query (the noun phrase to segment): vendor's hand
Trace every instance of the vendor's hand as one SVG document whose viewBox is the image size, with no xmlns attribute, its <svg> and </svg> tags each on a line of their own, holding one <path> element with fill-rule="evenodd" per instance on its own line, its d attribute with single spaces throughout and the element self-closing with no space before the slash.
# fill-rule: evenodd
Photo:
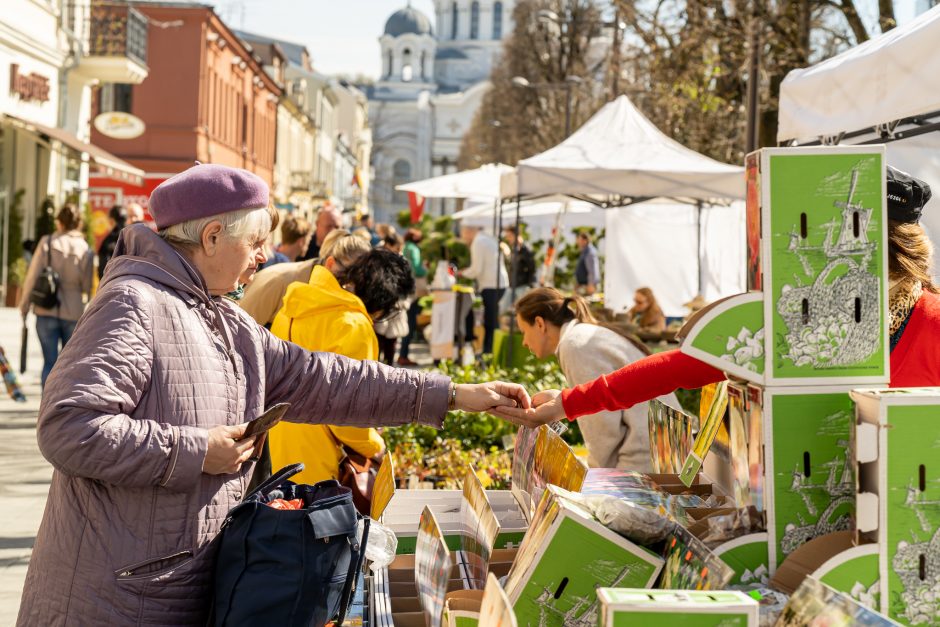
<svg viewBox="0 0 940 627">
<path fill-rule="evenodd" d="M 455 409 L 471 412 L 492 412 L 495 408 L 504 407 L 512 407 L 527 408 L 531 406 L 530 398 L 527 392 L 522 386 L 517 384 L 496 381 L 479 384 L 457 384 Z"/>
<path fill-rule="evenodd" d="M 532 408 L 498 407 L 491 411 L 492 414 L 521 426 L 535 428 L 543 424 L 548 424 L 556 422 L 566 417 L 562 403 L 561 390 L 546 390 L 532 396 Z"/>
<path fill-rule="evenodd" d="M 229 474 L 238 472 L 242 464 L 250 459 L 254 452 L 255 444 L 255 436 L 240 440 L 248 424 L 248 422 L 233 426 L 220 425 L 208 430 L 208 447 L 202 470 L 206 474 Z"/>
</svg>

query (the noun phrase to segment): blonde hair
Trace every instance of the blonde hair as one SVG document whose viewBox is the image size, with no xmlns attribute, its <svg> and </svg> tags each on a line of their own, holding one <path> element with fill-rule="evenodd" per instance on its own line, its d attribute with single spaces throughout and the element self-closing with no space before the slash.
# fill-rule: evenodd
<svg viewBox="0 0 940 627">
<path fill-rule="evenodd" d="M 320 258 L 321 262 L 332 256 L 343 265 L 348 267 L 354 263 L 371 249 L 370 243 L 344 229 L 335 229 L 329 233 L 322 243 L 320 250 Z"/>
<path fill-rule="evenodd" d="M 891 279 L 919 281 L 925 290 L 937 293 L 939 289 L 933 284 L 931 268 L 932 264 L 933 247 L 923 227 L 919 224 L 904 223 L 889 220 L 888 242 L 889 248 L 889 275 Z"/>
</svg>

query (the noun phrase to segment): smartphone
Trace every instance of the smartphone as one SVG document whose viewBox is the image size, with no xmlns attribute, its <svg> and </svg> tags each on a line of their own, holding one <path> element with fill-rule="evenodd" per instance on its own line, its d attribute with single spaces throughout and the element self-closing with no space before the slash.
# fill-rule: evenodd
<svg viewBox="0 0 940 627">
<path fill-rule="evenodd" d="M 241 439 L 246 439 L 253 436 L 259 436 L 265 433 L 278 423 L 283 417 L 290 407 L 290 403 L 280 403 L 268 409 L 257 418 L 249 422 Z"/>
</svg>

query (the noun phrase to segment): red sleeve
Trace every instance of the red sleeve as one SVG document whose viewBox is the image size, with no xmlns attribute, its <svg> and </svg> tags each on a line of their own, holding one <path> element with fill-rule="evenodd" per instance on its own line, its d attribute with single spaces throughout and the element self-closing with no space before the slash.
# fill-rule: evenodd
<svg viewBox="0 0 940 627">
<path fill-rule="evenodd" d="M 725 376 L 723 372 L 677 350 L 673 350 L 652 355 L 632 363 L 612 373 L 600 377 L 591 382 L 564 390 L 562 394 L 562 402 L 566 415 L 570 420 L 604 411 L 622 410 L 672 392 L 679 388 L 693 389 L 724 380 Z"/>
</svg>

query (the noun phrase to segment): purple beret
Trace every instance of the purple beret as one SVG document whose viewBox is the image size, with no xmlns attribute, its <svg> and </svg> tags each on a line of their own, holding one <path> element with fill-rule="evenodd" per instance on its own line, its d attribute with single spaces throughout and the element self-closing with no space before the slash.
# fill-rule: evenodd
<svg viewBox="0 0 940 627">
<path fill-rule="evenodd" d="M 156 187 L 151 194 L 149 209 L 159 230 L 187 221 L 244 209 L 268 207 L 269 189 L 265 181 L 255 174 L 242 169 L 213 164 L 198 164 L 168 179 Z"/>
</svg>

